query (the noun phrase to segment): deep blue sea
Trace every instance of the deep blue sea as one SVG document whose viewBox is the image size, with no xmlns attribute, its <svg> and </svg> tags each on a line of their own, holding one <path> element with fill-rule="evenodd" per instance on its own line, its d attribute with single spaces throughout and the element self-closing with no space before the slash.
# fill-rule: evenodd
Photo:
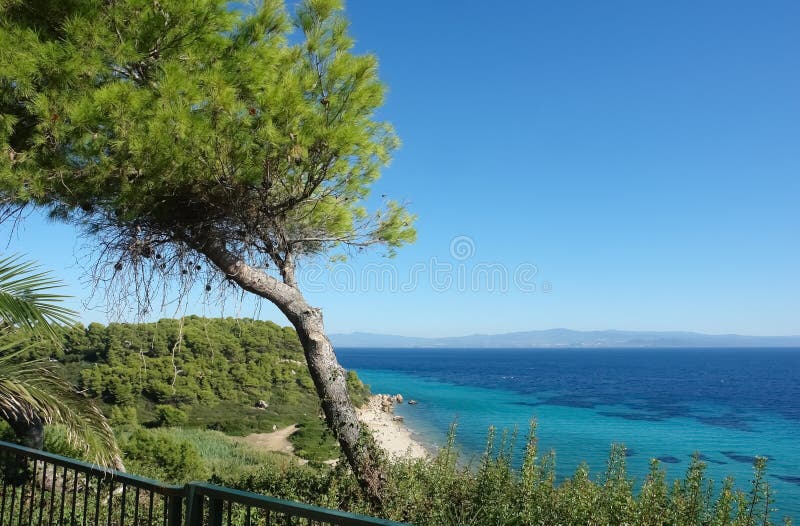
<svg viewBox="0 0 800 526">
<path fill-rule="evenodd" d="M 351 349 L 336 349 L 343 366 L 356 371 L 375 393 L 397 393 L 419 402 L 417 406 L 401 405 L 396 410 L 424 443 L 434 447 L 444 443 L 450 423 L 458 422 L 457 441 L 466 457 L 479 455 L 484 449 L 488 427 L 519 429 L 521 446 L 530 420 L 536 418 L 540 450 L 555 449 L 559 477 L 568 477 L 585 460 L 597 477 L 603 473 L 611 443 L 623 443 L 629 449 L 628 472 L 640 482 L 645 476 L 650 458 L 660 458 L 670 480 L 683 476 L 693 452 L 700 451 L 717 486 L 728 475 L 734 476 L 738 486 L 749 489 L 754 455 L 767 456 L 769 479 L 775 494 L 776 519 L 787 515 L 800 520 L 800 349 Z"/>
</svg>

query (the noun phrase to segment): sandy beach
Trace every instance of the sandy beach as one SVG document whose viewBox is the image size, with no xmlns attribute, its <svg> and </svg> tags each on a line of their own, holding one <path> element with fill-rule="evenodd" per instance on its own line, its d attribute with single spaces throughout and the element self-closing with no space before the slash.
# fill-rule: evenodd
<svg viewBox="0 0 800 526">
<path fill-rule="evenodd" d="M 417 441 L 412 438 L 411 432 L 396 416 L 393 411 L 396 402 L 393 396 L 379 394 L 371 396 L 368 403 L 364 406 L 357 409 L 359 420 L 368 427 L 379 445 L 394 459 L 405 458 L 423 458 L 428 456 L 428 451 Z M 294 448 L 288 438 L 298 429 L 298 425 L 293 425 L 268 433 L 255 433 L 235 439 L 261 450 L 279 452 L 294 456 Z M 335 463 L 336 459 L 332 459 L 325 462 L 331 464 Z M 306 459 L 300 459 L 300 463 L 307 463 Z"/>
<path fill-rule="evenodd" d="M 393 458 L 423 458 L 429 455 L 427 450 L 417 441 L 412 438 L 411 432 L 401 421 L 395 420 L 393 409 L 395 404 L 387 405 L 386 400 L 391 397 L 379 394 L 371 396 L 369 402 L 364 406 L 358 409 L 359 420 L 369 428 L 378 444 Z"/>
</svg>

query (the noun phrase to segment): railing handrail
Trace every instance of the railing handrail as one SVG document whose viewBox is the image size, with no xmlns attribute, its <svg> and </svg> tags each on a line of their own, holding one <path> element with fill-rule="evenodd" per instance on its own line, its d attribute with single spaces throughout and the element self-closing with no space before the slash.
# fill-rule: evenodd
<svg viewBox="0 0 800 526">
<path fill-rule="evenodd" d="M 185 496 L 184 485 L 176 485 L 166 484 L 156 480 L 116 470 L 91 463 L 12 443 L 0 441 L 0 450 L 10 450 L 25 454 L 26 456 L 45 461 L 64 467 L 75 469 L 80 468 L 85 473 L 112 481 L 117 481 L 127 483 L 133 486 L 137 486 L 143 489 L 160 491 L 160 493 L 172 496 Z"/>
<path fill-rule="evenodd" d="M 339 519 L 339 524 L 351 526 L 368 526 L 372 525 L 389 526 L 408 526 L 404 524 L 384 519 L 330 509 L 253 493 L 202 482 L 192 482 L 186 485 L 194 487 L 196 494 L 209 497 L 210 500 L 221 499 L 234 500 L 236 503 L 255 506 L 268 505 L 269 509 L 280 512 L 288 512 L 300 517 L 316 520 L 329 521 L 333 517 Z"/>
<path fill-rule="evenodd" d="M 207 498 L 214 510 L 214 503 L 227 502 L 256 507 L 281 513 L 286 513 L 306 519 L 328 522 L 335 520 L 337 524 L 344 526 L 409 526 L 398 522 L 311 505 L 267 496 L 203 482 L 193 481 L 183 485 L 173 485 L 86 462 L 0 440 L 0 451 L 9 451 L 37 460 L 81 472 L 106 480 L 160 493 L 175 499 L 174 503 L 187 520 L 186 524 L 191 524 L 191 517 L 195 514 L 191 508 L 197 506 L 199 511 L 204 507 L 203 498 Z M 223 508 L 217 507 L 218 513 Z"/>
</svg>

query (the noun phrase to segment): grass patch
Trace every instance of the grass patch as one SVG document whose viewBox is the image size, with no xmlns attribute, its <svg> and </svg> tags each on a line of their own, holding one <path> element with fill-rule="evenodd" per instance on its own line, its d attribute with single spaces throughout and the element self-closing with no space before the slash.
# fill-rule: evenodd
<svg viewBox="0 0 800 526">
<path fill-rule="evenodd" d="M 341 451 L 338 444 L 324 422 L 318 419 L 313 419 L 301 424 L 298 430 L 289 439 L 295 449 L 295 454 L 310 461 L 322 461 L 339 458 Z"/>
<path fill-rule="evenodd" d="M 282 453 L 261 451 L 230 437 L 219 431 L 187 428 L 163 428 L 151 431 L 168 434 L 178 440 L 190 443 L 196 450 L 210 475 L 233 477 L 242 476 L 256 471 L 265 465 L 288 465 L 291 461 L 291 457 Z"/>
</svg>

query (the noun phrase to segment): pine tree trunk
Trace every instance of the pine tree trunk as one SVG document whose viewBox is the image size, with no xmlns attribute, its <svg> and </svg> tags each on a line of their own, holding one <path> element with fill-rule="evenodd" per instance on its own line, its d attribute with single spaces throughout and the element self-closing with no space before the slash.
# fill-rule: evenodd
<svg viewBox="0 0 800 526">
<path fill-rule="evenodd" d="M 309 308 L 290 317 L 302 344 L 309 370 L 318 393 L 328 426 L 332 430 L 355 473 L 362 487 L 374 504 L 379 505 L 385 477 L 374 447 L 362 435 L 362 429 L 347 389 L 345 370 L 338 362 L 329 339 L 325 334 L 322 315 L 319 309 Z"/>
<path fill-rule="evenodd" d="M 227 250 L 223 242 L 213 239 L 207 239 L 202 243 L 194 244 L 197 249 L 204 254 L 231 279 L 244 289 L 272 302 L 285 314 L 296 330 L 303 348 L 308 367 L 321 403 L 328 426 L 338 441 L 361 487 L 375 507 L 380 507 L 382 492 L 386 479 L 379 453 L 372 442 L 366 438 L 347 390 L 345 370 L 338 362 L 331 343 L 326 335 L 321 311 L 309 305 L 297 287 L 278 280 L 259 269 L 249 266 L 239 257 Z"/>
</svg>

